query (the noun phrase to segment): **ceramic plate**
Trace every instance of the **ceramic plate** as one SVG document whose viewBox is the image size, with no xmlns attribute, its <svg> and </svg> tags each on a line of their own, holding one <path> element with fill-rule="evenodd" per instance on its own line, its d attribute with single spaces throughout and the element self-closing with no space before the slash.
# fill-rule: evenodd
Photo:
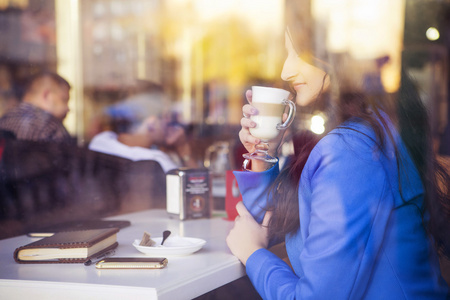
<svg viewBox="0 0 450 300">
<path fill-rule="evenodd" d="M 162 240 L 162 237 L 156 237 L 151 239 L 156 242 L 156 246 L 140 246 L 141 239 L 136 239 L 132 245 L 139 251 L 147 255 L 156 256 L 182 256 L 191 254 L 201 249 L 206 243 L 206 241 L 201 239 L 185 237 L 174 236 L 167 239 L 162 246 L 160 244 Z"/>
</svg>

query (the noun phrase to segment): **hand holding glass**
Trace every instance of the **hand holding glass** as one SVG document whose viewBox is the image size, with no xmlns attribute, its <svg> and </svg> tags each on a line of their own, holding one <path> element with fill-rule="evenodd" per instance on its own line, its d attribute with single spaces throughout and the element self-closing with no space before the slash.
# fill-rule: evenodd
<svg viewBox="0 0 450 300">
<path fill-rule="evenodd" d="M 265 144 L 264 149 L 258 148 L 252 153 L 247 153 L 242 156 L 247 159 L 244 162 L 244 168 L 245 170 L 249 160 L 255 159 L 271 163 L 276 163 L 278 159 L 269 155 L 268 153 L 268 142 L 278 136 L 280 130 L 288 129 L 294 119 L 296 110 L 295 103 L 289 100 L 288 99 L 290 92 L 282 89 L 257 86 L 252 86 L 252 106 L 258 110 L 258 114 L 250 117 L 258 126 L 249 129 L 251 134 L 255 137 L 260 139 L 262 144 Z M 286 106 L 289 106 L 288 118 L 282 123 L 282 119 Z"/>
</svg>

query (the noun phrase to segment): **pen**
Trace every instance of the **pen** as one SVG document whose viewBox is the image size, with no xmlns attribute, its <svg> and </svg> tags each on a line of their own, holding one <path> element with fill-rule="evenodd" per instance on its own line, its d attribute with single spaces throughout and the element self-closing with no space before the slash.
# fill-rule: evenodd
<svg viewBox="0 0 450 300">
<path fill-rule="evenodd" d="M 95 258 L 94 260 L 90 259 L 85 262 L 84 265 L 87 266 L 91 265 L 96 263 L 104 258 L 111 256 L 113 256 L 115 254 L 115 250 L 111 250 L 109 251 L 108 251 Z"/>
</svg>

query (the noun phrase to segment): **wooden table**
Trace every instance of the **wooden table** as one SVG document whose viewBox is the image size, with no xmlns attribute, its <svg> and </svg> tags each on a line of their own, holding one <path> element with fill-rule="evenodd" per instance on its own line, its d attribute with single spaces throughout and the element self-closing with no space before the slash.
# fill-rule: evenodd
<svg viewBox="0 0 450 300">
<path fill-rule="evenodd" d="M 116 250 L 115 257 L 139 257 L 145 255 L 137 251 L 132 245 L 133 241 L 141 238 L 144 230 L 155 236 L 161 236 L 163 231 L 167 229 L 180 236 L 201 238 L 207 241 L 206 245 L 199 251 L 191 255 L 180 257 L 168 257 L 169 263 L 166 268 L 159 270 L 97 270 L 94 265 L 88 266 L 81 264 L 18 264 L 12 259 L 15 248 L 37 240 L 26 236 L 22 236 L 0 240 L 0 299 L 7 299 L 148 299 L 191 299 L 239 278 L 245 275 L 245 270 L 242 264 L 231 253 L 226 244 L 225 239 L 233 223 L 217 216 L 210 219 L 187 220 L 183 221 L 169 218 L 165 210 L 148 210 L 114 217 L 108 219 L 127 220 L 131 221 L 131 226 L 120 230 L 118 237 L 119 246 Z"/>
</svg>

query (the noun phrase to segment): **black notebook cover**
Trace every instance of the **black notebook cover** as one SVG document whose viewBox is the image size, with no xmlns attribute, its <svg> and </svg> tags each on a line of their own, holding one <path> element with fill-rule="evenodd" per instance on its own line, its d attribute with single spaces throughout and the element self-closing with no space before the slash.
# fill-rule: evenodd
<svg viewBox="0 0 450 300">
<path fill-rule="evenodd" d="M 86 220 L 84 221 L 75 221 L 58 224 L 38 229 L 28 233 L 27 235 L 31 237 L 47 237 L 52 235 L 57 232 L 66 231 L 84 230 L 93 229 L 114 228 L 118 228 L 120 229 L 131 225 L 130 221 L 124 220 Z"/>
<path fill-rule="evenodd" d="M 107 229 L 102 229 L 84 230 L 61 232 L 56 233 L 52 236 L 43 238 L 37 241 L 25 245 L 18 248 L 14 251 L 14 259 L 20 263 L 77 263 L 84 262 L 92 257 L 97 256 L 109 250 L 116 248 L 118 244 L 116 240 L 116 235 L 119 230 L 118 228 L 111 228 Z M 28 256 L 34 256 L 38 257 L 41 249 L 48 250 L 68 249 L 93 248 L 97 250 L 92 250 L 91 253 L 83 257 L 72 257 L 66 253 L 62 254 L 56 253 L 61 257 L 49 259 L 44 258 L 38 259 L 33 259 L 29 260 L 25 258 L 20 259 L 21 250 L 32 250 L 33 254 L 30 253 Z M 106 244 L 101 245 L 102 242 Z"/>
</svg>

